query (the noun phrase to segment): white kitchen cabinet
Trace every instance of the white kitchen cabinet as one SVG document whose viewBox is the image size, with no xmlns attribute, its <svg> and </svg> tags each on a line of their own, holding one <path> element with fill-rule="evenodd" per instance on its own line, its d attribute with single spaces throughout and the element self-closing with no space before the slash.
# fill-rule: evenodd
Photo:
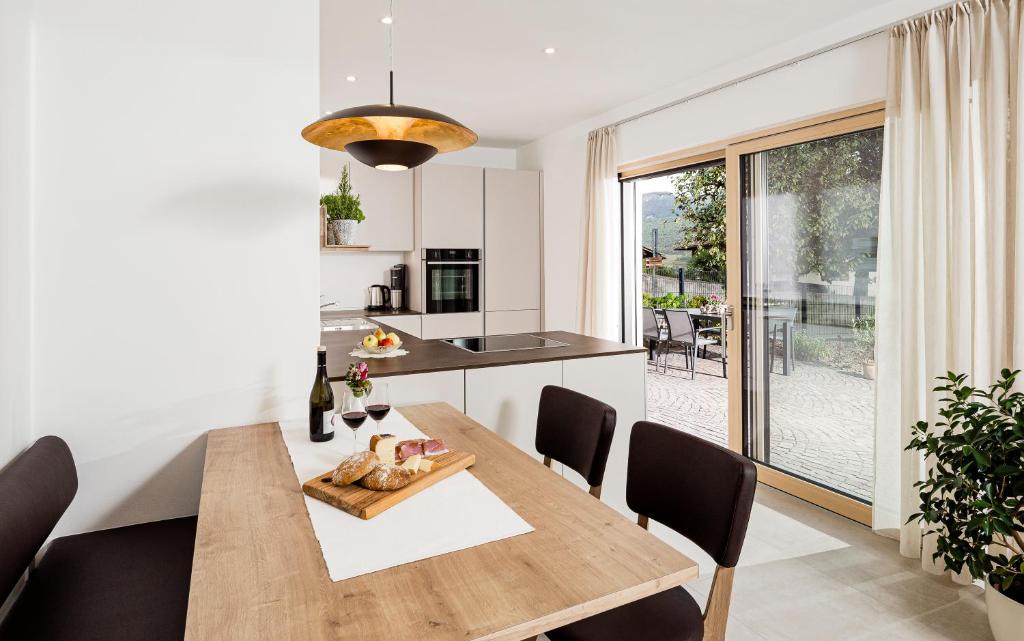
<svg viewBox="0 0 1024 641">
<path fill-rule="evenodd" d="M 539 310 L 541 297 L 541 262 L 540 176 L 536 171 L 500 169 L 485 169 L 485 236 L 484 255 L 485 311 Z"/>
<path fill-rule="evenodd" d="M 389 387 L 389 395 L 392 406 L 399 407 L 406 405 L 425 403 L 446 402 L 460 411 L 465 412 L 464 369 L 447 371 L 382 377 L 373 380 L 380 383 L 387 383 Z M 342 394 L 346 389 L 343 382 L 332 382 L 332 388 L 334 392 L 337 406 L 340 407 Z M 372 375 L 374 360 L 367 360 Z M 386 418 L 382 427 L 386 430 L 387 422 Z M 368 425 L 375 430 L 375 426 L 368 421 Z"/>
<path fill-rule="evenodd" d="M 602 500 L 624 514 L 631 515 L 625 500 L 625 492 L 629 437 L 633 423 L 646 419 L 646 353 L 631 353 L 627 354 L 599 357 L 563 360 L 563 386 L 598 399 L 614 407 L 617 414 L 616 426 L 603 483 Z M 564 471 L 564 476 L 585 490 L 588 486 L 583 477 L 567 467 Z"/>
<path fill-rule="evenodd" d="M 483 335 L 483 313 L 479 312 L 472 313 L 426 314 L 422 315 L 422 336 L 423 340 L 446 338 L 477 336 Z"/>
<path fill-rule="evenodd" d="M 357 243 L 370 245 L 370 251 L 411 251 L 414 247 L 414 177 L 411 171 L 395 172 L 381 171 L 354 161 L 350 164 L 353 191 L 359 195 L 366 219 L 357 226 L 356 239 Z"/>
<path fill-rule="evenodd" d="M 485 335 L 491 335 L 540 332 L 540 310 L 531 310 L 497 311 L 489 311 L 485 313 Z"/>
<path fill-rule="evenodd" d="M 392 315 L 390 316 L 383 316 L 369 317 L 373 322 L 389 326 L 407 334 L 420 338 L 422 337 L 421 315 Z"/>
<path fill-rule="evenodd" d="M 419 236 L 418 248 L 437 248 L 482 249 L 484 240 L 483 235 L 484 184 L 482 168 L 435 164 L 426 164 L 419 168 L 416 175 L 418 183 L 416 191 L 418 218 L 416 225 Z"/>
<path fill-rule="evenodd" d="M 535 442 L 539 400 L 542 388 L 547 385 L 562 386 L 562 361 L 545 362 L 465 370 L 466 414 L 537 460 L 544 458 L 536 451 Z"/>
</svg>

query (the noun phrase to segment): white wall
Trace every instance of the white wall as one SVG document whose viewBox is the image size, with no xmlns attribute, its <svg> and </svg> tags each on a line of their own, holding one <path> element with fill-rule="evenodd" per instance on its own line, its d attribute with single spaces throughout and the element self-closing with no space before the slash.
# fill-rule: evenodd
<svg viewBox="0 0 1024 641">
<path fill-rule="evenodd" d="M 33 93 L 34 251 L 34 436 L 57 433 L 68 441 L 79 465 L 80 488 L 59 532 L 79 531 L 196 513 L 207 429 L 303 415 L 317 342 L 317 214 L 317 152 L 298 135 L 318 110 L 317 0 L 257 4 L 242 0 L 181 0 L 174 2 L 39 0 L 34 27 Z"/>
<path fill-rule="evenodd" d="M 31 205 L 30 181 L 31 82 L 30 65 L 32 49 L 31 15 L 27 3 L 5 2 L 0 5 L 0 97 L 0 188 L 0 469 L 31 441 Z"/>
<path fill-rule="evenodd" d="M 367 288 L 373 284 L 390 284 L 389 270 L 394 264 L 407 263 L 408 257 L 404 252 L 370 252 L 350 254 L 330 252 L 321 254 L 320 265 L 321 293 L 324 297 L 324 302 L 334 301 L 338 304 L 330 309 L 358 309 L 368 304 Z M 515 169 L 517 153 L 515 149 L 475 146 L 459 151 L 435 156 L 429 163 Z M 356 162 L 346 153 L 323 149 L 320 153 L 320 193 L 327 193 L 335 189 L 344 162 Z"/>
<path fill-rule="evenodd" d="M 713 142 L 795 119 L 885 98 L 887 34 L 878 34 L 619 126 L 617 133 L 618 159 L 620 163 Z M 544 170 L 545 304 L 545 330 L 575 330 L 586 140 L 589 131 L 750 74 L 831 46 L 942 4 L 934 0 L 894 0 L 845 21 L 729 65 L 709 70 L 703 75 L 559 131 L 519 148 L 517 159 L 518 168 Z"/>
</svg>

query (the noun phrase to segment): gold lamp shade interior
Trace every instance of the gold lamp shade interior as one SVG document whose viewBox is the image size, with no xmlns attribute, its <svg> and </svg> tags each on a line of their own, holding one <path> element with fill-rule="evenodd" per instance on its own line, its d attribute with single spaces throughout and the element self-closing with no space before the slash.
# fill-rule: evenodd
<svg viewBox="0 0 1024 641">
<path fill-rule="evenodd" d="M 471 130 L 445 115 L 425 109 L 402 105 L 367 105 L 334 112 L 305 127 L 301 132 L 304 139 L 320 147 L 343 151 L 349 143 L 372 140 L 385 140 L 408 141 L 429 145 L 441 153 L 451 152 L 471 146 L 477 142 L 477 135 Z"/>
</svg>

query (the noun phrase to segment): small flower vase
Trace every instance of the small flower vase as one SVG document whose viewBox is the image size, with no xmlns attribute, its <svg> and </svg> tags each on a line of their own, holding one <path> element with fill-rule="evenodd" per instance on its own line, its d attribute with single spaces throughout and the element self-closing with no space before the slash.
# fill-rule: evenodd
<svg viewBox="0 0 1024 641">
<path fill-rule="evenodd" d="M 337 244 L 342 245 L 350 245 L 354 244 L 355 228 L 359 221 L 353 220 L 332 220 L 331 225 L 334 230 Z"/>
</svg>

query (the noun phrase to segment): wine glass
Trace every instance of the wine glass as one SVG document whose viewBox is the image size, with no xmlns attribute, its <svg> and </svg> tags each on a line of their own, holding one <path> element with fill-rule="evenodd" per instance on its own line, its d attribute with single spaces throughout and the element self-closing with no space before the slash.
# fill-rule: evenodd
<svg viewBox="0 0 1024 641">
<path fill-rule="evenodd" d="M 366 411 L 371 418 L 376 422 L 377 434 L 381 435 L 381 423 L 388 414 L 391 408 L 388 384 L 381 382 L 374 382 L 372 389 L 369 395 L 366 407 Z"/>
<path fill-rule="evenodd" d="M 365 421 L 367 417 L 367 413 L 362 395 L 357 396 L 350 390 L 346 390 L 343 398 L 341 410 L 341 417 L 344 423 L 352 430 L 353 436 L 353 454 L 359 451 L 357 439 L 357 433 L 359 428 Z"/>
</svg>

